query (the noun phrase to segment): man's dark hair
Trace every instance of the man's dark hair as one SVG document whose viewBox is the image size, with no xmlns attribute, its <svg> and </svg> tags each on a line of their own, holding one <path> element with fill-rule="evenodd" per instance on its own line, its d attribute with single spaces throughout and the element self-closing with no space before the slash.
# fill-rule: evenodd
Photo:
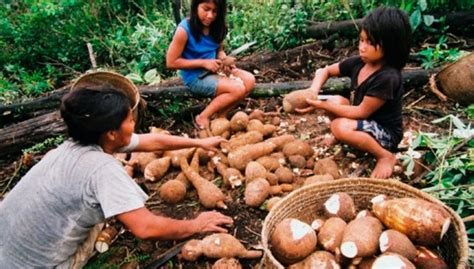
<svg viewBox="0 0 474 269">
<path fill-rule="evenodd" d="M 226 18 L 227 11 L 226 0 L 193 0 L 191 4 L 191 8 L 189 21 L 191 32 L 194 38 L 199 41 L 203 32 L 203 25 L 200 20 L 198 16 L 198 8 L 199 4 L 213 2 L 216 6 L 216 18 L 210 26 L 210 35 L 217 43 L 221 43 L 224 39 L 227 33 Z"/>
<path fill-rule="evenodd" d="M 98 90 L 93 90 L 85 88 L 72 91 L 63 97 L 61 102 L 60 109 L 61 114 L 68 128 L 68 133 L 74 140 L 83 145 L 97 144 L 101 135 L 108 131 L 119 129 L 122 123 L 126 118 L 130 110 L 130 101 L 124 94 L 116 90 L 109 88 Z"/>
<path fill-rule="evenodd" d="M 373 46 L 380 45 L 383 52 L 385 63 L 397 69 L 402 69 L 405 65 L 409 55 L 412 32 L 408 16 L 404 12 L 397 8 L 389 7 L 379 7 L 373 11 L 363 19 L 361 26 L 361 31 L 364 30 Z"/>
</svg>

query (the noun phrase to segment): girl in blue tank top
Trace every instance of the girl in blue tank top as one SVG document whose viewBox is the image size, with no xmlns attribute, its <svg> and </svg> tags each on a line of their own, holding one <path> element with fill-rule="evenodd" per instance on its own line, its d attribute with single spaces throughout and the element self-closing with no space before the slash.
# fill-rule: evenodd
<svg viewBox="0 0 474 269">
<path fill-rule="evenodd" d="M 233 75 L 229 77 L 216 74 L 221 68 L 222 59 L 226 57 L 223 47 L 223 41 L 227 32 L 226 21 L 226 0 L 192 0 L 190 17 L 183 20 L 178 26 L 167 53 L 166 62 L 168 68 L 180 70 L 180 74 L 185 84 L 193 94 L 202 96 L 213 97 L 212 101 L 195 119 L 197 127 L 204 129 L 209 127 L 210 118 L 214 116 L 219 117 L 227 117 L 228 112 L 249 94 L 255 84 L 255 77 L 250 73 L 232 66 L 227 68 L 224 73 Z M 210 70 L 210 75 L 203 75 Z"/>
</svg>

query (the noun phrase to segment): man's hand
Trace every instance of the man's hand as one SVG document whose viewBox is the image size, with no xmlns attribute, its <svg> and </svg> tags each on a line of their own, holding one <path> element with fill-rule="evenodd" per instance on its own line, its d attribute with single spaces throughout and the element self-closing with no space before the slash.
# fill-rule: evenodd
<svg viewBox="0 0 474 269">
<path fill-rule="evenodd" d="M 206 150 L 216 152 L 218 151 L 217 146 L 222 142 L 226 141 L 227 140 L 220 136 L 212 136 L 214 137 L 204 138 L 199 140 L 199 147 L 200 147 Z"/>
<path fill-rule="evenodd" d="M 193 220 L 196 227 L 198 233 L 213 232 L 227 232 L 227 230 L 219 225 L 233 224 L 233 220 L 229 217 L 220 213 L 213 211 L 207 211 L 209 212 L 204 212 L 200 214 Z"/>
</svg>

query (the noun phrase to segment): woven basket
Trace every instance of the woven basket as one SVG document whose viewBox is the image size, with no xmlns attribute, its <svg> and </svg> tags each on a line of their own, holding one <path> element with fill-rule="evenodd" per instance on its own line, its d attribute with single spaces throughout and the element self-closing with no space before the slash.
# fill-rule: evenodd
<svg viewBox="0 0 474 269">
<path fill-rule="evenodd" d="M 331 195 L 337 192 L 347 192 L 353 199 L 358 211 L 371 208 L 370 200 L 375 196 L 381 194 L 385 194 L 396 198 L 409 197 L 420 198 L 443 206 L 451 216 L 452 223 L 440 244 L 440 253 L 447 263 L 450 268 L 464 269 L 468 268 L 468 242 L 465 227 L 459 216 L 451 209 L 438 200 L 421 191 L 406 184 L 393 180 L 370 179 L 364 178 L 350 178 L 318 183 L 306 186 L 293 192 L 283 199 L 278 202 L 272 209 L 265 219 L 262 230 L 262 241 L 265 253 L 261 263 L 261 268 L 285 268 L 275 258 L 271 252 L 269 244 L 269 239 L 277 224 L 286 218 L 296 218 L 309 224 L 318 216 L 323 216 L 323 204 Z"/>
</svg>

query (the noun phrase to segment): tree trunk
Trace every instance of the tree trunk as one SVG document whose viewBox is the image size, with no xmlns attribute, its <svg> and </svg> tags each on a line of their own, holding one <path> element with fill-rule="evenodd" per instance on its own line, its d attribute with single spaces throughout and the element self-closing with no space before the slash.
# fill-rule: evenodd
<svg viewBox="0 0 474 269">
<path fill-rule="evenodd" d="M 353 21 L 352 20 L 329 22 L 311 22 L 306 28 L 306 30 L 303 34 L 307 37 L 316 38 L 318 39 L 322 38 L 326 38 L 331 35 L 335 33 L 344 33 L 346 32 L 357 33 L 357 29 L 355 25 L 361 23 L 363 19 L 357 19 Z M 449 31 L 459 28 L 461 29 L 466 27 L 473 26 L 474 22 L 474 10 L 465 11 L 455 12 L 447 14 L 433 14 L 434 18 L 439 18 L 443 16 L 446 16 L 445 24 L 451 26 Z"/>
<path fill-rule="evenodd" d="M 58 111 L 56 111 L 9 126 L 0 130 L 0 156 L 7 155 L 13 153 L 18 153 L 22 150 L 44 140 L 49 137 L 60 135 L 66 133 L 66 127 Z"/>
<path fill-rule="evenodd" d="M 49 137 L 66 133 L 66 127 L 58 111 L 46 114 L 0 129 L 0 156 L 4 156 L 13 153 L 18 153 L 23 149 L 42 141 Z M 271 83 L 263 83 L 257 84 L 250 97 L 265 97 L 282 95 L 292 91 L 309 87 L 312 81 L 293 81 L 295 82 Z M 190 96 L 185 86 L 160 87 L 148 86 L 140 88 L 141 95 L 148 101 L 164 99 L 167 95 L 186 97 L 184 96 Z M 429 77 L 429 72 L 425 70 L 410 70 L 402 73 L 404 81 L 405 89 L 413 87 L 417 87 L 427 84 Z M 340 92 L 350 87 L 350 80 L 347 78 L 330 78 L 323 87 L 322 92 L 332 94 Z"/>
</svg>

